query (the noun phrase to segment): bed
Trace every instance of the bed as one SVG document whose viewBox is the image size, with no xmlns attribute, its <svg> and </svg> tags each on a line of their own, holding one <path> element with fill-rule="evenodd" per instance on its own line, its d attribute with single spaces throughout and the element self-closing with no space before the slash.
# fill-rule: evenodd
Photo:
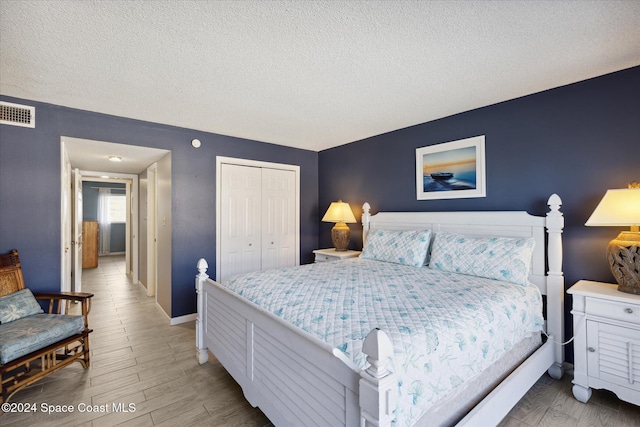
<svg viewBox="0 0 640 427">
<path fill-rule="evenodd" d="M 206 259 L 199 260 L 196 281 L 198 312 L 196 323 L 196 347 L 199 363 L 207 362 L 210 350 L 241 386 L 246 399 L 278 426 L 321 425 L 376 425 L 383 426 L 438 425 L 496 425 L 546 370 L 556 380 L 563 375 L 563 329 L 562 218 L 560 197 L 553 195 L 548 200 L 550 211 L 543 218 L 520 212 L 382 212 L 372 216 L 368 204 L 363 205 L 363 255 L 358 259 L 301 266 L 291 269 L 253 273 L 232 278 L 223 285 L 208 278 Z M 452 257 L 452 248 L 463 251 L 496 243 L 514 245 L 508 253 L 522 251 L 516 267 L 487 268 L 486 259 L 460 267 L 457 259 L 474 260 L 474 253 Z M 385 254 L 390 239 L 400 239 L 402 256 Z M 540 295 L 546 295 L 546 319 L 541 318 Z M 311 301 L 319 301 L 314 308 L 301 305 Z M 471 315 L 460 314 L 465 307 L 473 311 Z M 496 309 L 484 305 L 497 300 Z M 531 261 L 521 266 L 520 257 Z M 434 299 L 440 292 L 445 302 Z M 424 260 L 425 241 L 429 259 Z"/>
</svg>

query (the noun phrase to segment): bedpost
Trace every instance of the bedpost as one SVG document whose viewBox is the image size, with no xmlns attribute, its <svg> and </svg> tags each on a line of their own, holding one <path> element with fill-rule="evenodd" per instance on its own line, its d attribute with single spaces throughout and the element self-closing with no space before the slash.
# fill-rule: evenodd
<svg viewBox="0 0 640 427">
<path fill-rule="evenodd" d="M 565 292 L 562 265 L 563 252 L 562 247 L 562 233 L 564 225 L 564 219 L 563 214 L 559 210 L 562 203 L 561 198 L 556 194 L 552 194 L 548 201 L 550 212 L 547 213 L 546 226 L 548 234 L 548 265 L 549 269 L 547 277 L 547 295 L 552 295 L 552 298 L 547 298 L 547 333 L 553 337 L 554 341 L 560 343 L 564 342 L 564 296 Z M 564 348 L 563 345 L 555 344 L 554 349 L 554 363 L 548 370 L 550 376 L 556 379 L 560 379 L 563 374 Z"/>
<path fill-rule="evenodd" d="M 208 266 L 207 261 L 202 257 L 197 264 L 197 268 L 199 272 L 196 276 L 197 308 L 197 316 L 195 324 L 196 328 L 196 356 L 199 363 L 202 364 L 206 363 L 208 359 L 208 351 L 204 344 L 204 333 L 203 329 L 204 321 L 204 288 L 203 290 L 204 283 L 209 276 L 206 273 Z"/>
<path fill-rule="evenodd" d="M 395 374 L 388 370 L 389 358 L 393 356 L 393 346 L 389 336 L 377 327 L 369 333 L 364 341 L 362 350 L 367 356 L 367 360 L 371 365 L 360 373 L 361 377 L 359 384 L 360 426 L 390 426 L 393 419 L 393 411 L 396 407 L 397 387 Z"/>
<path fill-rule="evenodd" d="M 363 231 L 362 235 L 363 243 L 363 249 L 369 231 L 370 229 L 370 218 L 371 216 L 370 211 L 370 207 L 369 203 L 365 202 L 362 207 L 363 207 L 362 221 Z"/>
</svg>

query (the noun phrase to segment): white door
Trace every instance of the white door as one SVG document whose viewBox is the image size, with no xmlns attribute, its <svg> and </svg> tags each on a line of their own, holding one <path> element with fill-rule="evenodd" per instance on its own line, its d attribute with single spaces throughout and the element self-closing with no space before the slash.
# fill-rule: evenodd
<svg viewBox="0 0 640 427">
<path fill-rule="evenodd" d="M 263 168 L 262 175 L 262 270 L 287 267 L 296 265 L 296 253 L 295 249 L 296 241 L 296 204 L 295 171 Z"/>
<path fill-rule="evenodd" d="M 73 277 L 73 292 L 81 292 L 82 268 L 82 248 L 83 238 L 82 233 L 83 211 L 82 188 L 82 178 L 79 169 L 75 168 L 73 175 L 73 185 L 72 189 L 73 199 L 72 219 L 73 249 L 72 273 Z"/>
<path fill-rule="evenodd" d="M 262 175 L 261 168 L 226 164 L 222 164 L 221 169 L 221 227 L 219 231 L 221 240 L 220 251 L 219 280 L 224 280 L 232 275 L 261 270 L 261 227 Z"/>
<path fill-rule="evenodd" d="M 62 142 L 62 165 L 63 171 L 61 179 L 61 214 L 62 242 L 61 246 L 62 254 L 62 269 L 61 286 L 60 290 L 63 292 L 69 292 L 72 288 L 72 251 L 73 247 L 72 243 L 73 239 L 72 232 L 72 183 L 71 174 L 72 176 L 71 166 L 66 149 Z"/>
</svg>

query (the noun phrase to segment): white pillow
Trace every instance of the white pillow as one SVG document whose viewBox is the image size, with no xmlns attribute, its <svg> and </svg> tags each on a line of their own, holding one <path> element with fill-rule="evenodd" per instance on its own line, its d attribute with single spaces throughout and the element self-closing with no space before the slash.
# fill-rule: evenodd
<svg viewBox="0 0 640 427">
<path fill-rule="evenodd" d="M 420 267 L 424 265 L 429 247 L 431 230 L 380 230 L 371 230 L 368 235 L 360 258 L 389 262 Z"/>
<path fill-rule="evenodd" d="M 435 234 L 429 264 L 430 268 L 482 277 L 524 285 L 528 284 L 528 275 L 535 242 L 533 238 L 483 237 L 473 237 L 447 232 L 439 232 Z"/>
</svg>

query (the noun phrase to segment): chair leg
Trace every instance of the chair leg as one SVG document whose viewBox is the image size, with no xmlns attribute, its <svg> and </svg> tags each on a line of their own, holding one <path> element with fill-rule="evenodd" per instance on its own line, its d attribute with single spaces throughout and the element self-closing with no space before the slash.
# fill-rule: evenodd
<svg viewBox="0 0 640 427">
<path fill-rule="evenodd" d="M 79 345 L 73 348 L 67 344 L 57 348 L 51 348 L 47 351 L 28 360 L 20 362 L 10 368 L 6 366 L 2 366 L 2 390 L 0 394 L 0 403 L 8 402 L 17 392 L 45 377 L 57 370 L 74 362 L 80 362 L 85 369 L 90 368 L 90 358 L 89 337 L 88 333 L 83 337 L 78 338 Z M 40 359 L 41 369 L 28 375 L 31 370 L 31 362 Z"/>
</svg>

